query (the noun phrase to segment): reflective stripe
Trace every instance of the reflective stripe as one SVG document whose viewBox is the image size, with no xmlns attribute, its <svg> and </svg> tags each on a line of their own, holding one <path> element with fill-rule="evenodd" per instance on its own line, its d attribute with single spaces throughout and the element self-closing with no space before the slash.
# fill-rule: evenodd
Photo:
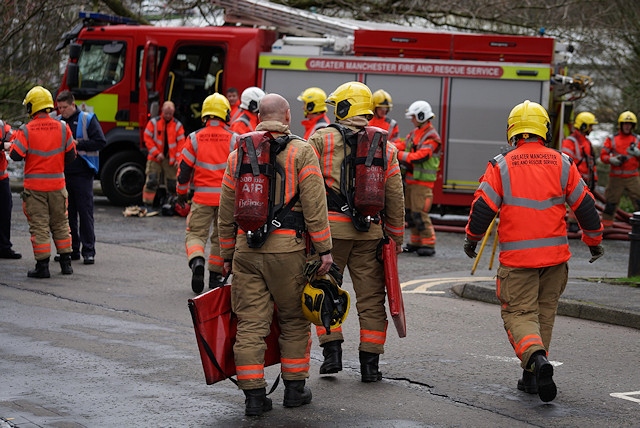
<svg viewBox="0 0 640 428">
<path fill-rule="evenodd" d="M 209 193 L 221 193 L 221 189 L 218 187 L 211 187 L 201 186 L 197 186 L 193 188 L 195 192 Z"/>
<path fill-rule="evenodd" d="M 281 358 L 281 371 L 284 373 L 293 373 L 308 372 L 310 367 L 310 359 L 308 358 L 293 359 Z"/>
<path fill-rule="evenodd" d="M 41 174 L 26 174 L 25 173 L 24 178 L 33 179 L 40 179 L 38 178 L 47 179 L 60 178 L 64 178 L 64 173 L 52 173 L 48 174 L 44 173 L 39 173 Z"/>
<path fill-rule="evenodd" d="M 514 241 L 508 242 L 500 242 L 499 245 L 501 251 L 506 251 L 519 250 L 540 248 L 547 247 L 554 247 L 562 245 L 568 245 L 568 240 L 567 236 L 561 236 L 559 237 L 555 237 L 535 239 Z"/>
<path fill-rule="evenodd" d="M 95 114 L 82 111 L 80 111 L 78 118 L 78 125 L 76 129 L 76 140 L 89 141 L 88 130 L 88 125 Z M 99 151 L 83 151 L 79 150 L 77 153 L 96 174 L 99 170 Z"/>
<path fill-rule="evenodd" d="M 255 365 L 236 366 L 237 376 L 238 380 L 242 380 L 263 379 L 264 377 L 264 366 L 259 364 Z"/>
<path fill-rule="evenodd" d="M 386 332 L 382 331 L 367 330 L 361 329 L 360 332 L 360 341 L 370 343 L 384 345 L 386 337 Z"/>
</svg>

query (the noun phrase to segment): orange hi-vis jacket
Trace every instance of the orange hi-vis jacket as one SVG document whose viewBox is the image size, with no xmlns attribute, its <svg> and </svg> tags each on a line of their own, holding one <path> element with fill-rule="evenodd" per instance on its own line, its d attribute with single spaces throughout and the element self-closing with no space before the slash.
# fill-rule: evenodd
<svg viewBox="0 0 640 428">
<path fill-rule="evenodd" d="M 535 138 L 535 141 L 520 140 L 516 148 L 495 157 L 489 164 L 475 193 L 466 230 L 468 239 L 479 241 L 496 214 L 500 212 L 498 231 L 500 251 L 499 260 L 505 266 L 520 268 L 538 268 L 557 265 L 569 261 L 570 255 L 565 218 L 566 211 L 565 202 L 573 210 L 583 230 L 582 241 L 589 246 L 600 245 L 603 230 L 593 197 L 573 162 L 568 156 L 545 146 L 542 139 Z"/>
<path fill-rule="evenodd" d="M 1 120 L 0 121 L 0 180 L 8 179 L 8 170 L 7 172 L 8 163 L 5 155 L 4 154 L 4 142 L 8 142 L 12 139 L 13 135 L 12 129 L 10 125 Z"/>
<path fill-rule="evenodd" d="M 25 160 L 23 185 L 25 189 L 45 192 L 61 190 L 66 187 L 64 174 L 65 162 L 74 160 L 76 156 L 76 148 L 72 133 L 67 123 L 51 118 L 47 113 L 37 113 L 30 122 L 22 126 L 16 131 L 11 151 L 12 159 L 21 158 Z"/>
<path fill-rule="evenodd" d="M 640 165 L 640 160 L 636 157 L 628 154 L 627 150 L 633 142 L 640 148 L 640 142 L 637 135 L 632 133 L 626 135 L 621 133 L 617 133 L 612 136 L 607 137 L 600 154 L 600 159 L 605 163 L 609 164 L 611 156 L 621 155 L 627 158 L 621 165 L 617 166 L 611 165 L 609 176 L 624 178 L 633 177 L 639 175 L 638 169 Z"/>
<path fill-rule="evenodd" d="M 374 116 L 369 122 L 369 126 L 374 126 L 386 130 L 388 133 L 388 141 L 395 144 L 397 139 L 399 138 L 399 128 L 397 122 L 393 119 L 387 116 L 380 118 L 374 115 Z"/>
<path fill-rule="evenodd" d="M 256 128 L 259 122 L 258 114 L 242 109 L 238 109 L 237 117 L 231 123 L 230 127 L 232 131 L 239 135 L 254 131 Z"/>
<path fill-rule="evenodd" d="M 589 184 L 591 180 L 591 176 L 597 182 L 597 171 L 594 152 L 591 142 L 580 131 L 575 130 L 570 136 L 563 140 L 561 151 L 573 159 L 584 181 Z"/>
<path fill-rule="evenodd" d="M 293 138 L 277 156 L 275 161 L 285 170 L 284 189 L 280 186 L 281 178 L 277 173 L 276 190 L 276 201 L 284 192 L 284 203 L 287 204 L 298 192 L 300 196 L 291 211 L 303 213 L 306 230 L 317 252 L 326 253 L 332 249 L 331 233 L 327 217 L 327 207 L 323 182 L 317 158 L 312 148 L 305 141 Z M 249 248 L 244 231 L 236 228 L 234 217 L 235 207 L 236 171 L 238 167 L 237 150 L 234 150 L 229 156 L 222 184 L 222 195 L 219 212 L 219 221 L 220 253 L 224 260 L 232 260 L 234 252 L 283 253 L 299 251 L 306 248 L 306 241 L 297 237 L 294 230 L 282 228 L 272 231 L 263 246 L 259 248 Z M 256 131 L 269 131 L 275 139 L 290 132 L 288 126 L 276 121 L 266 121 L 259 124 Z M 240 235 L 236 243 L 236 233 Z"/>
<path fill-rule="evenodd" d="M 183 148 L 177 175 L 177 194 L 187 194 L 189 190 L 189 185 L 192 181 L 194 188 L 194 194 L 192 200 L 199 204 L 210 206 L 219 206 L 221 185 L 228 157 L 233 148 L 236 136 L 225 123 L 217 119 L 209 119 L 204 128 L 190 134 Z"/>
<path fill-rule="evenodd" d="M 312 118 L 307 118 L 301 121 L 301 123 L 305 129 L 305 132 L 303 138 L 306 140 L 308 140 L 310 136 L 318 130 L 327 126 L 331 123 L 329 118 L 326 113 L 325 113 Z"/>
<path fill-rule="evenodd" d="M 179 159 L 179 154 L 185 139 L 184 128 L 181 122 L 174 118 L 168 123 L 161 117 L 154 117 L 147 124 L 144 135 L 144 140 L 148 153 L 147 159 L 158 163 L 158 157 L 163 151 L 166 131 L 168 146 L 168 159 L 170 165 L 174 165 Z"/>
<path fill-rule="evenodd" d="M 406 173 L 405 180 L 406 184 L 417 184 L 433 188 L 435 184 L 435 177 L 438 173 L 433 174 L 434 180 L 419 180 L 414 177 L 414 169 L 418 169 L 422 170 L 423 166 L 432 158 L 440 155 L 442 143 L 439 135 L 430 121 L 423 125 L 413 129 L 408 135 L 404 141 L 398 141 L 394 143 L 398 149 L 398 160 L 402 163 L 408 165 L 408 169 Z"/>
<path fill-rule="evenodd" d="M 401 173 L 397 158 L 397 150 L 393 144 L 387 143 L 386 148 L 387 168 L 385 172 L 385 211 L 384 232 L 381 225 L 372 223 L 368 232 L 361 232 L 356 230 L 348 213 L 330 210 L 329 215 L 332 237 L 338 239 L 353 239 L 368 240 L 381 239 L 385 233 L 395 241 L 397 245 L 402 246 L 404 234 L 404 200 Z M 341 187 L 341 171 L 345 157 L 345 145 L 347 145 L 347 154 L 351 153 L 350 148 L 343 140 L 339 130 L 332 127 L 327 127 L 319 130 L 309 139 L 309 143 L 314 149 L 319 159 L 323 177 L 327 187 L 332 189 L 339 194 Z M 338 122 L 354 131 L 358 131 L 368 125 L 367 119 L 362 116 L 356 116 Z"/>
</svg>

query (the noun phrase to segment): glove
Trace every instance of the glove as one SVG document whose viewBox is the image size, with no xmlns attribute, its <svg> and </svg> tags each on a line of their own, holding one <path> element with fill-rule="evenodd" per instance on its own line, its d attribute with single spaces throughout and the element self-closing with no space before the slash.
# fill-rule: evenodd
<svg viewBox="0 0 640 428">
<path fill-rule="evenodd" d="M 604 255 L 604 248 L 600 245 L 596 245 L 598 246 L 589 246 L 589 249 L 592 256 L 588 263 L 592 263 Z"/>
<path fill-rule="evenodd" d="M 636 146 L 637 145 L 633 143 L 628 147 L 627 152 L 630 156 L 639 157 L 640 157 L 640 149 Z"/>
<path fill-rule="evenodd" d="M 614 166 L 619 166 L 627 159 L 623 159 L 623 157 L 619 155 L 614 155 L 616 156 L 611 156 L 609 159 L 609 163 Z"/>
<path fill-rule="evenodd" d="M 176 203 L 182 207 L 185 207 L 185 205 L 188 199 L 188 195 L 186 194 L 178 194 L 177 196 Z"/>
<path fill-rule="evenodd" d="M 477 254 L 475 250 L 477 246 L 478 241 L 471 241 L 467 236 L 464 241 L 464 251 L 467 256 L 471 258 L 476 258 Z"/>
</svg>

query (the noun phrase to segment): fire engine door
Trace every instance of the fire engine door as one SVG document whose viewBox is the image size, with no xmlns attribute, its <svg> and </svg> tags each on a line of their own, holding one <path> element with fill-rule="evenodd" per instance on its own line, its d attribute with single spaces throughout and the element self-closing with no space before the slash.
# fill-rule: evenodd
<svg viewBox="0 0 640 428">
<path fill-rule="evenodd" d="M 158 116 L 159 112 L 159 93 L 157 89 L 157 80 L 159 52 L 157 43 L 150 39 L 145 45 L 142 63 L 140 81 L 140 92 L 139 125 L 141 146 L 144 146 L 144 133 L 148 120 L 153 117 Z"/>
</svg>

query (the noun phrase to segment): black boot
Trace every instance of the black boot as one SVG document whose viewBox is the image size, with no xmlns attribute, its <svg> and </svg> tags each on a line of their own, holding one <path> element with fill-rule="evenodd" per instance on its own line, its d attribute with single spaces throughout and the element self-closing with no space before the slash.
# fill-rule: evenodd
<svg viewBox="0 0 640 428">
<path fill-rule="evenodd" d="M 324 361 L 321 366 L 319 373 L 322 374 L 331 374 L 336 373 L 342 370 L 342 352 L 341 345 L 342 341 L 337 340 L 335 341 L 328 342 L 321 346 L 323 347 L 323 351 Z"/>
<path fill-rule="evenodd" d="M 429 257 L 434 256 L 436 252 L 435 248 L 424 246 L 417 248 L 416 252 L 418 256 L 424 257 L 425 256 Z"/>
<path fill-rule="evenodd" d="M 557 396 L 557 389 L 552 377 L 553 377 L 553 367 L 546 357 L 546 351 L 536 351 L 529 360 L 529 367 L 531 367 L 534 373 L 540 399 L 544 402 L 550 402 Z"/>
<path fill-rule="evenodd" d="M 283 405 L 286 407 L 298 407 L 310 403 L 312 399 L 312 394 L 309 388 L 305 386 L 305 380 L 284 380 L 285 388 Z"/>
<path fill-rule="evenodd" d="M 245 398 L 245 415 L 250 416 L 261 416 L 265 412 L 272 410 L 272 400 L 266 396 L 266 388 L 260 388 L 258 389 L 244 390 Z"/>
<path fill-rule="evenodd" d="M 191 283 L 193 292 L 198 294 L 202 292 L 204 288 L 204 277 L 205 263 L 203 257 L 196 257 L 190 261 L 189 265 L 192 271 L 192 279 Z"/>
<path fill-rule="evenodd" d="M 376 382 L 382 380 L 382 374 L 379 370 L 379 354 L 372 353 L 364 351 L 360 351 L 359 355 L 361 370 L 361 378 L 362 382 Z"/>
<path fill-rule="evenodd" d="M 223 286 L 225 278 L 221 274 L 216 272 L 210 271 L 209 280 L 209 289 L 214 289 Z"/>
<path fill-rule="evenodd" d="M 60 254 L 60 258 L 59 262 L 61 269 L 61 273 L 67 275 L 73 274 L 73 270 L 71 264 L 71 253 L 66 253 L 64 254 Z"/>
<path fill-rule="evenodd" d="M 517 389 L 525 392 L 531 394 L 538 394 L 538 389 L 536 381 L 535 374 L 532 372 L 523 369 L 523 374 L 522 378 L 518 380 L 517 385 Z"/>
<path fill-rule="evenodd" d="M 28 277 L 33 278 L 50 278 L 49 265 L 50 258 L 49 257 L 43 260 L 37 260 L 36 263 L 35 269 L 28 271 Z"/>
</svg>

